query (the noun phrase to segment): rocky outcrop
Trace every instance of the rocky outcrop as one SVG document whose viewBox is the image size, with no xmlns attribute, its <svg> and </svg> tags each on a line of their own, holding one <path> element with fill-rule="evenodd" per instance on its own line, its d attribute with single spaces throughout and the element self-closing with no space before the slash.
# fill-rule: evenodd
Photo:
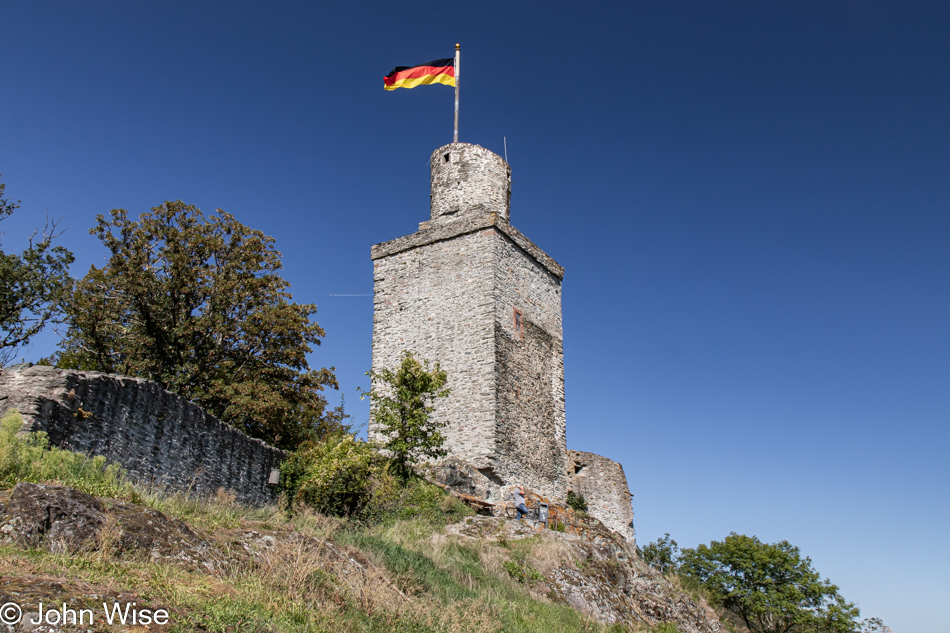
<svg viewBox="0 0 950 633">
<path fill-rule="evenodd" d="M 329 537 L 335 521 L 315 516 L 310 528 L 295 529 L 291 523 L 241 523 L 239 527 L 202 533 L 159 511 L 137 504 L 95 497 L 68 487 L 22 483 L 0 494 L 0 542 L 9 549 L 32 548 L 74 553 L 75 558 L 137 569 L 140 562 L 160 564 L 155 569 L 181 568 L 199 586 L 206 575 L 218 584 L 241 578 L 282 578 L 281 582 L 301 582 L 301 578 L 319 578 L 317 584 L 305 584 L 323 603 L 356 604 L 370 612 L 383 609 L 395 614 L 413 612 L 425 598 L 413 590 L 413 581 L 401 588 L 400 576 L 371 561 L 373 554 L 333 542 Z M 535 522 L 476 516 L 450 526 L 432 536 L 432 545 L 476 541 L 480 563 L 488 573 L 511 574 L 514 552 L 522 553 L 517 563 L 528 572 L 519 579 L 537 599 L 563 603 L 601 622 L 637 626 L 673 623 L 681 633 L 715 633 L 722 626 L 709 606 L 684 594 L 637 558 L 623 539 L 589 516 L 583 533 L 547 529 Z M 100 606 L 103 601 L 131 600 L 154 607 L 179 608 L 173 619 L 184 622 L 183 604 L 155 604 L 162 594 L 137 595 L 143 584 L 123 584 L 127 576 L 119 575 L 97 585 L 95 578 L 36 575 L 68 567 L 47 566 L 19 572 L 29 555 L 0 570 L 0 601 L 32 605 L 67 602 L 75 608 Z"/>
<path fill-rule="evenodd" d="M 116 570 L 129 563 L 138 567 L 139 562 L 158 563 L 158 569 L 173 567 L 185 570 L 192 578 L 213 577 L 217 583 L 253 571 L 256 578 L 274 576 L 314 575 L 322 579 L 321 590 L 339 605 L 355 599 L 368 608 L 399 608 L 411 600 L 389 578 L 387 572 L 356 551 L 286 525 L 273 529 L 218 529 L 212 534 L 199 534 L 181 521 L 139 504 L 95 497 L 75 489 L 58 486 L 21 483 L 11 490 L 0 491 L 0 544 L 13 549 L 27 548 L 72 554 L 76 557 L 117 563 Z M 0 568 L 0 604 L 23 604 L 23 620 L 9 627 L 0 622 L 0 633 L 56 633 L 88 629 L 71 627 L 30 627 L 26 621 L 37 619 L 35 609 L 39 603 L 59 605 L 67 602 L 72 609 L 98 609 L 104 604 L 136 602 L 152 609 L 161 596 L 152 595 L 145 598 L 123 585 L 125 578 L 119 574 L 98 585 L 81 575 L 79 579 L 21 574 L 16 566 Z M 167 630 L 167 628 L 119 628 L 123 631 Z M 173 619 L 183 619 L 180 612 Z"/>
<path fill-rule="evenodd" d="M 435 464 L 425 464 L 418 469 L 420 474 L 452 491 L 468 496 L 480 499 L 492 504 L 503 502 L 503 488 L 495 480 L 491 479 L 470 463 L 456 457 L 449 457 Z"/>
<path fill-rule="evenodd" d="M 538 529 L 527 522 L 506 520 L 501 518 L 470 517 L 446 529 L 447 536 L 503 544 L 532 537 L 540 540 L 526 561 L 544 578 L 534 582 L 532 588 L 535 594 L 563 602 L 600 622 L 655 626 L 664 623 L 674 623 L 682 633 L 715 633 L 723 628 L 715 612 L 708 604 L 691 598 L 633 554 L 623 538 L 602 526 L 582 536 L 573 533 Z M 545 565 L 544 559 L 556 559 L 554 564 Z"/>
<path fill-rule="evenodd" d="M 95 372 L 80 372 L 26 364 L 8 367 L 0 371 L 0 415 L 11 409 L 18 409 L 26 424 L 24 431 L 46 431 L 52 445 L 83 453 L 104 456 L 108 461 L 121 464 L 133 480 L 169 487 L 174 490 L 207 495 L 223 488 L 232 492 L 243 503 L 262 504 L 272 501 L 272 490 L 268 483 L 269 475 L 285 458 L 284 452 L 250 437 L 207 413 L 197 405 L 166 390 L 156 383 L 141 379 Z"/>
<path fill-rule="evenodd" d="M 221 557 L 208 542 L 198 536 L 182 522 L 168 517 L 159 511 L 134 504 L 108 499 L 101 499 L 72 488 L 19 482 L 12 491 L 0 492 L 0 543 L 11 543 L 58 552 L 106 550 L 133 553 L 152 561 L 175 562 L 192 568 L 199 567 L 212 571 L 221 567 Z"/>
<path fill-rule="evenodd" d="M 40 485 L 29 483 L 19 483 L 5 502 L 0 497 L 0 533 L 2 541 L 18 540 L 31 547 L 44 546 L 55 551 L 75 549 L 95 540 L 102 528 L 106 523 L 106 509 L 97 498 L 72 488 Z"/>
</svg>

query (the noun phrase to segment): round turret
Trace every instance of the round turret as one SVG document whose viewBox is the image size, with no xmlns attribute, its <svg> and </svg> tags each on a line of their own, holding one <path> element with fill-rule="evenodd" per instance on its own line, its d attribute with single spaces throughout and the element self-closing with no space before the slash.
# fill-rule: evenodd
<svg viewBox="0 0 950 633">
<path fill-rule="evenodd" d="M 478 145 L 462 143 L 452 143 L 435 150 L 430 159 L 431 173 L 431 221 L 440 220 L 444 221 L 459 217 L 494 212 L 505 221 L 509 221 L 511 172 L 509 165 L 498 155 Z"/>
</svg>

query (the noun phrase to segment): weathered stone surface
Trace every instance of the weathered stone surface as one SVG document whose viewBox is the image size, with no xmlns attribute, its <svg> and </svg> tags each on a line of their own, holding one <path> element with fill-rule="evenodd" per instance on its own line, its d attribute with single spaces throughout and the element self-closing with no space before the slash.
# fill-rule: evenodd
<svg viewBox="0 0 950 633">
<path fill-rule="evenodd" d="M 0 539 L 21 541 L 31 547 L 44 547 L 57 551 L 73 550 L 93 541 L 106 522 L 105 508 L 96 497 L 67 487 L 20 483 L 15 486 L 8 501 L 3 504 L 5 516 L 0 516 Z"/>
<path fill-rule="evenodd" d="M 100 546 L 109 547 L 113 553 L 123 553 L 126 558 L 139 555 L 152 561 L 172 562 L 180 566 L 191 569 L 202 568 L 212 572 L 222 567 L 220 553 L 207 541 L 196 534 L 182 521 L 170 518 L 161 512 L 135 504 L 104 500 L 110 527 L 114 531 L 100 535 Z"/>
<path fill-rule="evenodd" d="M 569 481 L 570 489 L 584 497 L 590 514 L 635 545 L 635 536 L 633 524 L 632 496 L 622 466 L 618 463 L 604 457 L 591 453 L 571 450 L 569 454 L 570 458 Z"/>
<path fill-rule="evenodd" d="M 144 607 L 155 608 L 150 602 L 133 593 L 116 591 L 114 582 L 109 582 L 107 586 L 91 584 L 88 580 L 77 581 L 39 576 L 17 576 L 0 574 L 0 604 L 14 603 L 23 606 L 23 617 L 17 625 L 0 626 L 0 633 L 89 633 L 102 631 L 102 628 L 89 626 L 89 620 L 84 617 L 81 624 L 71 622 L 67 625 L 53 626 L 45 623 L 39 624 L 40 614 L 35 610 L 41 601 L 45 606 L 67 603 L 69 608 L 73 610 L 88 609 L 100 612 L 104 601 L 111 603 L 118 602 L 122 603 L 134 601 Z"/>
<path fill-rule="evenodd" d="M 450 453 L 469 462 L 497 486 L 518 482 L 551 497 L 563 498 L 567 491 L 561 308 L 562 267 L 507 223 L 510 172 L 502 159 L 478 146 L 454 143 L 432 154 L 432 218 L 418 233 L 374 246 L 374 301 L 373 370 L 395 367 L 404 349 L 441 364 L 448 374 L 452 396 L 436 404 L 435 417 L 448 423 L 445 433 Z M 370 437 L 379 437 L 381 429 L 371 424 Z"/>
<path fill-rule="evenodd" d="M 448 538 L 473 539 L 486 543 L 504 543 L 533 537 L 540 540 L 526 561 L 543 574 L 544 578 L 531 587 L 534 593 L 559 600 L 602 622 L 654 626 L 664 623 L 675 623 L 677 630 L 689 633 L 715 633 L 723 628 L 714 610 L 705 603 L 694 601 L 632 553 L 632 548 L 617 534 L 603 527 L 593 527 L 584 536 L 547 530 L 539 531 L 528 523 L 497 518 L 469 517 L 463 521 L 446 527 Z M 539 559 L 532 558 L 536 549 Z M 557 562 L 546 565 L 552 558 Z"/>
<path fill-rule="evenodd" d="M 199 406 L 165 390 L 158 384 L 146 380 L 102 373 L 61 370 L 46 366 L 17 365 L 0 371 L 0 415 L 10 409 L 18 409 L 26 424 L 24 431 L 45 431 L 52 444 L 78 452 L 104 456 L 109 461 L 121 464 L 133 479 L 167 486 L 172 489 L 201 495 L 213 493 L 221 488 L 232 491 L 240 502 L 260 504 L 272 501 L 272 490 L 267 484 L 270 471 L 286 458 L 284 452 L 246 435 L 202 410 Z"/>
<path fill-rule="evenodd" d="M 559 279 L 563 279 L 565 269 L 512 225 L 495 213 L 479 215 L 466 215 L 449 222 L 435 224 L 428 222 L 422 223 L 418 232 L 371 246 L 371 259 L 375 260 L 418 247 L 450 239 L 489 228 L 493 228 L 508 237 L 514 245 L 521 249 L 547 271 Z"/>
<path fill-rule="evenodd" d="M 490 238 L 482 232 L 461 236 L 455 239 L 399 253 L 374 262 L 374 291 L 373 369 L 392 368 L 398 364 L 403 350 L 411 350 L 417 357 L 439 362 L 448 374 L 451 396 L 438 402 L 435 416 L 451 425 L 445 430 L 447 446 L 452 453 L 463 457 L 479 468 L 488 468 L 495 451 L 494 427 L 494 360 L 491 340 L 492 336 L 491 255 L 487 245 Z M 372 423 L 369 429 L 371 437 L 379 437 L 380 429 Z"/>
<path fill-rule="evenodd" d="M 429 479 L 443 485 L 451 491 L 496 503 L 502 500 L 502 494 L 501 487 L 494 481 L 490 479 L 468 462 L 454 457 L 449 457 L 436 464 L 427 465 L 421 469 L 423 474 Z"/>
<path fill-rule="evenodd" d="M 452 220 L 468 214 L 496 213 L 507 222 L 509 216 L 511 171 L 507 163 L 499 156 L 488 150 L 477 145 L 458 143 L 453 143 L 435 150 L 430 158 L 431 178 L 431 194 L 430 209 L 432 221 Z"/>
<path fill-rule="evenodd" d="M 0 491 L 0 543 L 11 543 L 55 551 L 96 550 L 105 549 L 126 558 L 138 557 L 153 561 L 173 562 L 181 566 L 214 571 L 220 567 L 220 555 L 206 540 L 198 536 L 181 521 L 169 518 L 161 512 L 139 505 L 108 499 L 100 499 L 72 488 L 20 482 L 12 491 Z"/>
</svg>

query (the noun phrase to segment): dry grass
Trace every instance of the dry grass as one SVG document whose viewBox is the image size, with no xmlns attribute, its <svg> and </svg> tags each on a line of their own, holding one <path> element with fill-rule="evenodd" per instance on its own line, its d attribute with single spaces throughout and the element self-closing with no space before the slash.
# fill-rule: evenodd
<svg viewBox="0 0 950 633">
<path fill-rule="evenodd" d="M 54 481 L 96 494 L 139 503 L 185 522 L 213 546 L 227 564 L 210 570 L 151 559 L 147 550 L 123 551 L 121 526 L 111 517 L 90 546 L 68 553 L 0 545 L 0 574 L 6 579 L 38 579 L 65 587 L 83 587 L 84 594 L 130 596 L 144 606 L 168 608 L 172 615 L 171 633 L 198 631 L 210 633 L 399 632 L 412 633 L 571 633 L 607 630 L 567 607 L 538 600 L 505 573 L 502 564 L 516 555 L 543 572 L 551 571 L 566 555 L 565 545 L 555 540 L 533 538 L 501 544 L 432 536 L 442 533 L 441 525 L 458 518 L 457 502 L 420 487 L 405 518 L 372 528 L 302 510 L 288 513 L 278 504 L 262 508 L 243 506 L 226 490 L 201 499 L 153 486 L 131 485 L 117 471 L 105 469 L 99 462 L 17 439 L 13 421 L 6 420 L 2 460 L 8 486 L 20 481 Z"/>
</svg>

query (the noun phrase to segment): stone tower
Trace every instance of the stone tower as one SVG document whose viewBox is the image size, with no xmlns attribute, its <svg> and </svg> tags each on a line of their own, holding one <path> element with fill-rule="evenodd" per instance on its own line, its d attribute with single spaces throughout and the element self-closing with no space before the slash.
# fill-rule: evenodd
<svg viewBox="0 0 950 633">
<path fill-rule="evenodd" d="M 418 232 L 371 247 L 374 264 L 374 316 L 372 369 L 395 368 L 404 349 L 412 351 L 417 357 L 439 362 L 448 373 L 451 395 L 439 402 L 434 415 L 448 423 L 445 433 L 451 454 L 468 461 L 498 485 L 522 484 L 544 495 L 563 499 L 567 490 L 568 453 L 566 447 L 561 302 L 562 267 L 510 224 L 510 167 L 501 157 L 477 145 L 454 143 L 437 149 L 431 156 L 431 193 L 430 220 L 420 223 Z M 378 437 L 380 429 L 370 425 L 370 437 Z"/>
</svg>

